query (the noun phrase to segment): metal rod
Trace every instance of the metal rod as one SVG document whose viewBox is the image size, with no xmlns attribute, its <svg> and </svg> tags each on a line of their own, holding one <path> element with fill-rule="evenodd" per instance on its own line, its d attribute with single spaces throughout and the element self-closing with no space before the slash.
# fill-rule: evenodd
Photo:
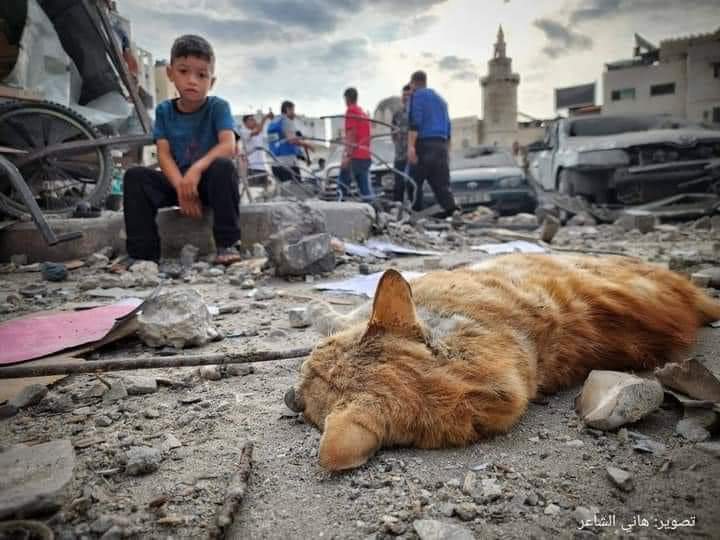
<svg viewBox="0 0 720 540">
<path fill-rule="evenodd" d="M 22 365 L 0 368 L 0 380 L 18 378 L 63 375 L 144 369 L 186 367 L 216 365 L 240 364 L 281 360 L 299 358 L 307 356 L 313 351 L 310 347 L 281 351 L 254 351 L 242 353 L 217 353 L 202 355 L 181 355 L 169 357 L 158 357 L 122 358 L 107 360 L 88 361 L 83 363 L 73 364 L 39 365 Z"/>
<path fill-rule="evenodd" d="M 51 145 L 30 153 L 26 153 L 23 157 L 17 160 L 17 166 L 20 168 L 29 163 L 56 153 L 71 153 L 78 152 L 92 148 L 131 144 L 129 145 L 145 146 L 153 143 L 153 139 L 152 135 L 120 135 L 122 136 L 103 137 L 67 143 L 60 143 Z"/>
</svg>

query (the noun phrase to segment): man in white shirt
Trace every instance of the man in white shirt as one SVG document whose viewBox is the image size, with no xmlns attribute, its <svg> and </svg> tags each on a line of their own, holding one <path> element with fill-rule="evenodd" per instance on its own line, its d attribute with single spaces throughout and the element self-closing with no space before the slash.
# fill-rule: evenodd
<svg viewBox="0 0 720 540">
<path fill-rule="evenodd" d="M 255 115 L 244 115 L 242 119 L 243 123 L 243 127 L 240 131 L 241 138 L 243 142 L 248 166 L 248 177 L 250 186 L 265 186 L 267 179 L 267 172 L 265 162 L 265 152 L 266 144 L 263 132 L 265 123 L 273 117 L 272 113 L 265 114 L 259 124 Z"/>
</svg>

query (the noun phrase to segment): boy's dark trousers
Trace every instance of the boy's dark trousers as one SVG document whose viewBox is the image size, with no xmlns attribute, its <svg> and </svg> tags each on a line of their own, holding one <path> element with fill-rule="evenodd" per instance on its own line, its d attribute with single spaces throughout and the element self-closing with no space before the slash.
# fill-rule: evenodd
<svg viewBox="0 0 720 540">
<path fill-rule="evenodd" d="M 155 219 L 159 208 L 178 205 L 178 198 L 175 188 L 171 185 L 162 172 L 143 167 L 134 167 L 126 171 L 123 184 L 125 225 L 127 236 L 127 251 L 130 258 L 158 261 L 160 257 L 160 240 Z M 218 157 L 202 175 L 198 187 L 198 191 L 202 204 L 212 209 L 214 215 L 213 232 L 216 248 L 233 246 L 240 238 L 239 219 L 239 193 L 237 172 L 232 160 Z"/>
</svg>

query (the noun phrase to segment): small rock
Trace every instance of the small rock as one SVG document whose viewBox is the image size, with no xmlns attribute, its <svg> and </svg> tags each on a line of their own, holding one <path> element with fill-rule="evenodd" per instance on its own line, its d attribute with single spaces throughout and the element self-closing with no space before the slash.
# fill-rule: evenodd
<svg viewBox="0 0 720 540">
<path fill-rule="evenodd" d="M 400 535 L 404 533 L 407 529 L 407 525 L 403 522 L 397 518 L 392 516 L 383 516 L 383 529 L 390 534 L 395 535 Z"/>
<path fill-rule="evenodd" d="M 87 265 L 93 268 L 101 268 L 107 266 L 109 263 L 109 257 L 102 253 L 97 252 L 89 256 L 86 261 Z"/>
<path fill-rule="evenodd" d="M 188 411 L 179 417 L 176 422 L 179 427 L 186 427 L 197 419 L 198 415 L 192 411 Z"/>
<path fill-rule="evenodd" d="M 482 497 L 489 500 L 494 500 L 498 498 L 502 495 L 502 488 L 497 482 L 494 478 L 489 478 L 483 479 L 481 481 Z"/>
<path fill-rule="evenodd" d="M 245 376 L 251 374 L 255 372 L 254 366 L 250 365 L 235 364 L 231 364 L 226 366 L 225 371 L 228 376 Z"/>
<path fill-rule="evenodd" d="M 203 379 L 208 380 L 216 381 L 222 379 L 222 374 L 221 367 L 216 365 L 212 365 L 210 366 L 201 366 L 198 371 L 199 376 Z"/>
<path fill-rule="evenodd" d="M 100 540 L 122 540 L 125 536 L 125 531 L 122 527 L 118 525 L 114 525 L 103 534 L 100 538 Z"/>
<path fill-rule="evenodd" d="M 584 446 L 583 440 L 575 439 L 573 440 L 568 441 L 565 443 L 567 446 L 576 447 L 580 447 Z"/>
<path fill-rule="evenodd" d="M 475 490 L 477 481 L 477 475 L 473 472 L 468 472 L 465 476 L 462 488 L 462 491 L 467 495 L 472 495 Z"/>
<path fill-rule="evenodd" d="M 99 427 L 107 427 L 111 425 L 113 420 L 109 417 L 105 415 L 101 415 L 95 418 L 95 425 Z"/>
<path fill-rule="evenodd" d="M 160 413 L 157 409 L 153 408 L 148 408 L 143 412 L 143 416 L 148 419 L 155 419 L 160 417 Z"/>
<path fill-rule="evenodd" d="M 539 502 L 539 498 L 535 493 L 531 493 L 525 497 L 524 503 L 528 506 L 537 506 Z"/>
<path fill-rule="evenodd" d="M 545 507 L 544 512 L 545 515 L 556 515 L 560 512 L 560 508 L 557 504 L 550 503 Z"/>
<path fill-rule="evenodd" d="M 554 238 L 559 231 L 561 226 L 559 219 L 551 214 L 547 214 L 544 218 L 540 235 L 542 241 L 547 243 L 551 243 Z"/>
<path fill-rule="evenodd" d="M 126 469 L 127 473 L 134 476 L 151 473 L 158 470 L 161 459 L 161 455 L 160 451 L 154 448 L 134 446 L 128 449 L 126 453 L 127 460 Z"/>
<path fill-rule="evenodd" d="M 177 448 L 181 448 L 182 444 L 172 433 L 168 433 L 163 441 L 160 445 L 160 450 L 164 452 Z"/>
<path fill-rule="evenodd" d="M 254 292 L 253 298 L 258 301 L 265 301 L 274 299 L 276 297 L 276 293 L 273 289 L 264 287 L 259 287 L 261 288 L 256 289 L 255 294 Z"/>
<path fill-rule="evenodd" d="M 447 517 L 452 517 L 455 512 L 455 505 L 451 503 L 443 502 L 438 505 L 438 511 L 443 515 Z"/>
<path fill-rule="evenodd" d="M 311 323 L 308 319 L 307 309 L 303 307 L 291 308 L 293 309 L 288 310 L 289 323 L 292 328 L 304 328 L 309 327 Z"/>
<path fill-rule="evenodd" d="M 588 426 L 599 429 L 611 430 L 628 423 L 634 422 L 646 416 L 657 409 L 663 401 L 664 395 L 662 387 L 656 380 L 644 379 L 627 373 L 598 370 L 593 370 L 585 382 L 582 392 L 575 400 L 575 407 L 577 412 Z"/>
<path fill-rule="evenodd" d="M 123 399 L 129 395 L 122 381 L 118 380 L 110 382 L 111 386 L 103 396 L 103 403 L 112 403 Z"/>
<path fill-rule="evenodd" d="M 651 232 L 655 227 L 657 219 L 653 214 L 647 211 L 637 210 L 627 210 L 615 221 L 615 225 L 628 232 L 635 229 L 639 230 L 643 234 Z"/>
<path fill-rule="evenodd" d="M 41 264 L 41 272 L 43 277 L 46 281 L 57 282 L 63 281 L 67 279 L 68 272 L 64 264 L 61 263 L 45 262 Z"/>
<path fill-rule="evenodd" d="M 128 395 L 143 395 L 157 392 L 157 383 L 155 378 L 144 376 L 126 376 L 122 378 Z"/>
<path fill-rule="evenodd" d="M 250 278 L 245 278 L 247 279 L 241 279 L 240 281 L 240 285 L 241 289 L 246 290 L 251 290 L 255 288 L 256 284 L 254 280 Z"/>
<path fill-rule="evenodd" d="M 173 263 L 166 263 L 168 262 L 162 264 L 159 268 L 160 273 L 164 274 L 168 277 L 172 279 L 178 279 L 182 277 L 184 272 L 183 266 Z"/>
<path fill-rule="evenodd" d="M 217 267 L 213 267 L 204 271 L 202 274 L 204 277 L 213 278 L 217 278 L 223 276 L 225 273 L 223 269 Z"/>
<path fill-rule="evenodd" d="M 525 213 L 518 213 L 517 215 L 501 217 L 496 221 L 500 227 L 513 227 L 527 229 L 533 229 L 537 228 L 539 224 L 536 215 Z"/>
<path fill-rule="evenodd" d="M 100 281 L 92 277 L 87 277 L 78 282 L 77 286 L 80 291 L 92 290 L 100 287 Z"/>
<path fill-rule="evenodd" d="M 472 503 L 461 503 L 455 507 L 455 514 L 463 521 L 470 521 L 476 518 L 478 514 L 476 505 Z"/>
<path fill-rule="evenodd" d="M 679 421 L 675 428 L 675 432 L 687 440 L 694 442 L 702 442 L 710 439 L 712 431 L 718 420 L 716 411 L 711 410 L 686 408 L 684 418 Z"/>
<path fill-rule="evenodd" d="M 579 524 L 585 523 L 589 521 L 592 521 L 599 512 L 599 510 L 597 507 L 593 507 L 577 506 L 572 514 L 574 520 Z"/>
<path fill-rule="evenodd" d="M 567 225 L 572 226 L 589 227 L 597 225 L 596 219 L 591 215 L 586 212 L 580 212 L 574 215 L 569 221 L 568 219 Z"/>
<path fill-rule="evenodd" d="M 468 529 L 461 526 L 436 520 L 422 519 L 424 520 L 417 520 L 413 522 L 413 527 L 420 540 L 474 540 L 476 536 Z"/>
<path fill-rule="evenodd" d="M 23 409 L 27 407 L 35 405 L 41 401 L 48 393 L 48 390 L 46 386 L 42 384 L 31 384 L 26 386 L 8 402 L 18 409 Z"/>
<path fill-rule="evenodd" d="M 630 473 L 622 469 L 611 466 L 607 466 L 606 470 L 611 480 L 617 487 L 623 491 L 628 492 L 634 490 L 634 484 L 632 476 Z"/>
<path fill-rule="evenodd" d="M 367 263 L 363 262 L 359 264 L 358 268 L 358 272 L 362 275 L 368 275 L 371 273 L 371 269 L 369 265 Z"/>
<path fill-rule="evenodd" d="M 50 393 L 42 402 L 42 408 L 47 411 L 53 413 L 65 413 L 70 411 L 76 407 L 70 396 L 66 394 L 60 394 Z"/>
</svg>

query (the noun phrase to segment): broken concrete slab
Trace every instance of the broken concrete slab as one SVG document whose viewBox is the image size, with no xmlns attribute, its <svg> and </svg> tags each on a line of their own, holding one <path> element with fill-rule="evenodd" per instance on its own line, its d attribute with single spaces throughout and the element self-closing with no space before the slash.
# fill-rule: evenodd
<svg viewBox="0 0 720 540">
<path fill-rule="evenodd" d="M 124 251 L 125 244 L 123 212 L 104 211 L 100 217 L 95 218 L 79 219 L 52 217 L 47 218 L 56 235 L 74 232 L 82 232 L 82 237 L 52 246 L 48 246 L 45 240 L 33 222 L 17 223 L 0 231 L 0 261 L 7 261 L 11 254 L 21 253 L 27 255 L 28 262 L 59 261 L 66 261 L 74 259 L 83 259 L 109 245 L 117 252 Z"/>
<path fill-rule="evenodd" d="M 620 217 L 614 223 L 625 231 L 638 230 L 644 234 L 652 231 L 655 227 L 657 219 L 650 211 L 642 210 L 636 210 L 633 209 L 624 211 Z"/>
<path fill-rule="evenodd" d="M 297 229 L 289 229 L 270 237 L 269 250 L 275 268 L 276 276 L 300 276 L 331 272 L 335 267 L 335 256 L 330 244 L 331 236 L 325 233 L 306 235 L 301 235 Z"/>
<path fill-rule="evenodd" d="M 156 221 L 158 226 L 158 231 L 161 241 L 161 250 L 162 258 L 179 258 L 183 247 L 188 243 L 198 248 L 199 255 L 206 255 L 215 253 L 216 249 L 212 232 L 213 217 L 211 209 L 204 208 L 202 218 L 198 219 L 185 216 L 177 208 L 166 208 L 159 211 Z"/>
<path fill-rule="evenodd" d="M 147 302 L 137 317 L 138 323 L 138 333 L 143 342 L 150 347 L 159 347 L 170 346 L 179 349 L 190 346 L 199 346 L 218 339 L 219 333 L 212 322 L 212 317 L 208 308 L 197 291 L 193 289 L 182 289 L 162 293 Z"/>
<path fill-rule="evenodd" d="M 32 446 L 19 445 L 11 447 L 0 454 L 0 495 L 0 520 L 16 516 L 27 517 L 52 511 L 59 507 L 59 499 L 65 486 L 72 480 L 75 463 L 75 453 L 71 441 L 66 438 Z"/>
<path fill-rule="evenodd" d="M 270 237 L 288 226 L 304 221 L 304 215 L 323 223 L 323 227 L 312 232 L 326 232 L 336 237 L 359 241 L 369 237 L 375 217 L 375 213 L 372 207 L 364 203 L 315 201 L 305 201 L 301 203 L 281 202 L 260 203 L 244 205 L 240 207 L 240 225 L 243 245 L 250 248 L 257 243 L 267 246 Z"/>
<path fill-rule="evenodd" d="M 707 441 L 710 437 L 718 422 L 718 414 L 713 410 L 692 408 L 686 410 L 683 418 L 676 424 L 675 432 L 687 440 L 693 442 L 700 442 Z"/>
<path fill-rule="evenodd" d="M 582 391 L 575 400 L 576 411 L 586 424 L 591 427 L 604 430 L 612 430 L 625 424 L 637 421 L 659 408 L 663 400 L 664 395 L 662 387 L 657 381 L 645 379 L 626 373 L 610 371 L 594 370 L 589 374 Z"/>
<path fill-rule="evenodd" d="M 417 520 L 413 522 L 413 527 L 420 540 L 474 540 L 475 537 L 470 530 L 462 526 L 437 520 L 424 519 L 422 520 Z"/>
<path fill-rule="evenodd" d="M 686 360 L 681 363 L 669 363 L 662 367 L 655 370 L 655 375 L 663 385 L 683 393 L 697 400 L 705 400 L 715 402 L 720 402 L 720 380 L 695 358 Z"/>
<path fill-rule="evenodd" d="M 304 307 L 299 307 L 295 308 L 291 308 L 288 312 L 289 322 L 292 328 L 305 328 L 311 325 L 308 315 L 307 309 Z"/>
</svg>

